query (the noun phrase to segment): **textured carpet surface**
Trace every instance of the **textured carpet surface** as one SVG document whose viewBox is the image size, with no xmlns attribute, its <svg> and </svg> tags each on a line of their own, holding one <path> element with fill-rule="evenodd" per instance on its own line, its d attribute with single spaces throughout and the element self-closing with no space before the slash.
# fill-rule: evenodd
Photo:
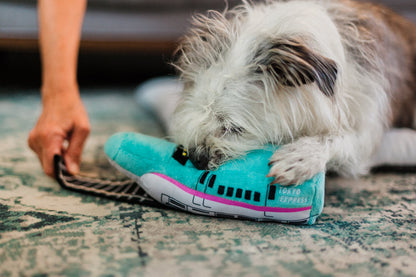
<svg viewBox="0 0 416 277">
<path fill-rule="evenodd" d="M 180 212 L 115 202 L 63 190 L 52 180 L 44 176 L 36 158 L 26 145 L 27 135 L 40 112 L 40 102 L 36 91 L 4 91 L 0 99 L 0 276 L 196 276 L 346 276 L 350 275 L 369 276 L 416 276 L 416 174 L 392 174 L 380 173 L 355 180 L 347 180 L 339 178 L 327 178 L 325 206 L 323 214 L 314 226 L 295 226 L 203 217 Z M 119 131 L 137 131 L 156 136 L 163 136 L 162 131 L 155 120 L 134 102 L 132 94 L 125 90 L 96 90 L 83 91 L 83 97 L 91 118 L 92 134 L 85 148 L 82 170 L 96 176 L 113 178 L 116 174 L 107 163 L 102 150 L 105 140 L 113 133 Z"/>
</svg>

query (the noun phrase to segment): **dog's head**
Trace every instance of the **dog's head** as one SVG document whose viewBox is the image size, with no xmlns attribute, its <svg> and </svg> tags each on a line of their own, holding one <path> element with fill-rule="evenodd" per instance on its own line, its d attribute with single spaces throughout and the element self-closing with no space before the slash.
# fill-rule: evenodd
<svg viewBox="0 0 416 277">
<path fill-rule="evenodd" d="M 258 32 L 264 23 L 249 22 L 247 8 L 240 8 L 224 14 L 213 12 L 208 16 L 197 15 L 194 21 L 194 26 L 182 42 L 178 52 L 178 60 L 175 65 L 179 70 L 185 85 L 183 96 L 174 116 L 172 131 L 175 142 L 184 145 L 189 151 L 191 159 L 198 168 L 215 168 L 226 160 L 237 157 L 249 150 L 260 148 L 267 143 L 284 143 L 313 127 L 313 118 L 319 117 L 319 113 L 328 113 L 315 108 L 322 101 L 329 101 L 334 95 L 337 76 L 337 64 L 308 45 L 312 38 L 298 33 L 276 33 L 270 27 Z M 316 127 L 318 133 L 322 127 Z"/>
</svg>

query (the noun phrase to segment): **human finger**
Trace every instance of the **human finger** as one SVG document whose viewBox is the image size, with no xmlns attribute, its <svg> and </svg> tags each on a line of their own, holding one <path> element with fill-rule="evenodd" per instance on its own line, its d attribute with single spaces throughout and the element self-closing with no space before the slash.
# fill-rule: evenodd
<svg viewBox="0 0 416 277">
<path fill-rule="evenodd" d="M 75 126 L 73 131 L 69 140 L 69 144 L 64 157 L 69 173 L 75 175 L 79 173 L 79 168 L 81 161 L 81 157 L 83 148 L 86 140 L 90 132 L 90 128 L 89 124 L 81 124 L 76 126 Z"/>
</svg>

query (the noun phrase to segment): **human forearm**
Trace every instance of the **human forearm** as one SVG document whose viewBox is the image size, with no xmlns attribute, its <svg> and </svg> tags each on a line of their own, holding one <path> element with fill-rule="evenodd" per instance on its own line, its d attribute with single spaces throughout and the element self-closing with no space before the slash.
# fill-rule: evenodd
<svg viewBox="0 0 416 277">
<path fill-rule="evenodd" d="M 28 143 L 30 147 L 37 155 L 46 174 L 52 177 L 54 176 L 54 168 L 53 159 L 54 155 L 62 155 L 70 172 L 75 175 L 79 170 L 82 151 L 90 130 L 88 115 L 82 102 L 79 93 L 76 76 L 78 51 L 83 17 L 86 6 L 86 0 L 39 0 L 39 14 L 40 44 L 42 63 L 42 90 L 43 110 L 35 126 L 29 134 Z"/>
<path fill-rule="evenodd" d="M 81 32 L 82 22 L 86 7 L 86 0 L 39 0 L 38 4 L 39 22 L 39 37 L 43 70 L 42 77 L 42 88 L 43 96 L 47 97 L 51 94 L 57 94 L 63 91 L 73 90 L 77 91 L 77 81 L 76 76 L 78 51 Z"/>
</svg>

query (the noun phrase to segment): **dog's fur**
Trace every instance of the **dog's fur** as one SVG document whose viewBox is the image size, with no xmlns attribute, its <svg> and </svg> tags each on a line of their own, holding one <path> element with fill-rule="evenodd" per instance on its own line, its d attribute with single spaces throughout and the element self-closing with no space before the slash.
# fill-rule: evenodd
<svg viewBox="0 0 416 277">
<path fill-rule="evenodd" d="M 366 173 L 371 164 L 372 158 L 386 131 L 392 127 L 416 128 L 416 27 L 410 22 L 381 6 L 344 0 L 307 0 L 273 1 L 247 3 L 222 13 L 212 11 L 206 16 L 196 14 L 190 31 L 179 46 L 177 66 L 184 84 L 183 96 L 175 113 L 171 129 L 174 140 L 188 148 L 193 163 L 200 168 L 215 168 L 225 161 L 268 143 L 282 145 L 270 159 L 271 169 L 269 175 L 282 184 L 300 183 L 325 169 L 333 170 L 343 175 L 355 176 Z"/>
</svg>

